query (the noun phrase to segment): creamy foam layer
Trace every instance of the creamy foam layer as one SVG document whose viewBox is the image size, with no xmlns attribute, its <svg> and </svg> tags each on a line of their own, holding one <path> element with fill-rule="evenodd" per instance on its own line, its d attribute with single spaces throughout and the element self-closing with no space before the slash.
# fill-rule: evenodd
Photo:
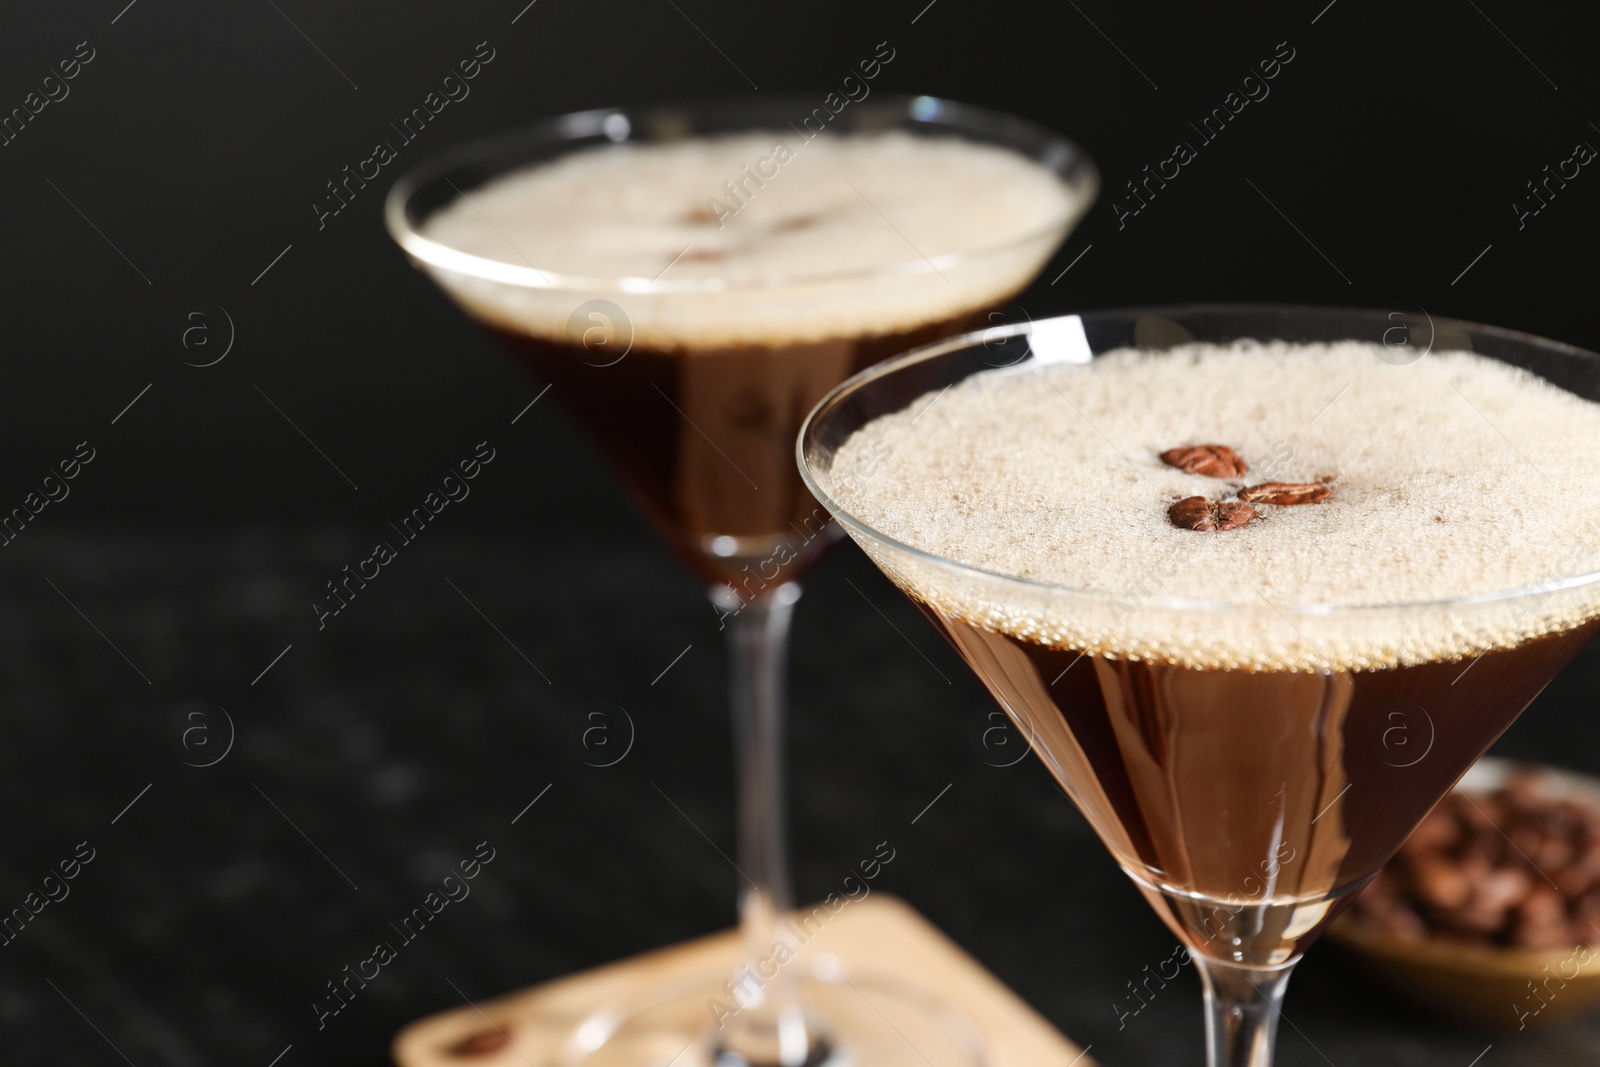
<svg viewBox="0 0 1600 1067">
<path fill-rule="evenodd" d="M 422 227 L 427 239 L 499 263 L 597 279 L 658 279 L 636 292 L 552 290 L 488 281 L 466 269 L 431 264 L 429 269 L 469 310 L 500 325 L 553 339 L 568 339 L 570 314 L 586 297 L 605 297 L 620 306 L 640 344 L 667 348 L 728 343 L 780 343 L 895 332 L 995 303 L 1026 286 L 1086 204 L 1050 169 L 1012 151 L 953 138 L 926 138 L 899 132 L 803 138 L 787 132 L 591 148 L 497 179 L 439 210 Z M 667 291 L 668 284 L 698 281 L 726 283 L 716 292 Z M 939 257 L 997 248 L 1006 250 L 951 264 Z"/>
<path fill-rule="evenodd" d="M 1026 580 L 1111 595 L 1113 604 L 961 576 L 865 540 L 869 552 L 914 594 L 973 622 L 1039 641 L 1113 655 L 1250 667 L 1361 667 L 1468 655 L 1581 623 L 1600 614 L 1600 589 L 1555 591 L 1552 584 L 1600 568 L 1600 408 L 1527 373 L 1470 352 L 1432 353 L 1412 365 L 1391 366 L 1367 343 L 1194 345 L 1163 352 L 1114 351 L 1086 365 L 1057 365 L 981 374 L 863 427 L 842 446 L 823 484 L 847 512 L 895 539 L 947 559 Z M 1166 509 L 1184 496 L 1233 499 L 1236 487 L 1267 481 L 1326 482 L 1334 491 L 1322 504 L 1258 507 L 1262 518 L 1240 529 L 1202 533 L 1173 526 Z M 1184 473 L 1158 459 L 1167 449 L 1196 444 L 1228 444 L 1251 466 L 1243 477 L 1225 480 Z M 1542 594 L 1488 605 L 1318 614 L 1291 605 L 1401 605 L 1504 592 L 1542 585 Z M 1207 617 L 1165 609 L 1163 598 L 1239 605 Z"/>
</svg>

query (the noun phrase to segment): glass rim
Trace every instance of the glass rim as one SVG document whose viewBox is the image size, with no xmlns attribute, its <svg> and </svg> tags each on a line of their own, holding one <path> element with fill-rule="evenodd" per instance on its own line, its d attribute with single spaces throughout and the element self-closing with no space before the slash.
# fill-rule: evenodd
<svg viewBox="0 0 1600 1067">
<path fill-rule="evenodd" d="M 1047 167 L 1074 192 L 1073 202 L 1048 222 L 1002 242 L 930 257 L 919 256 L 876 266 L 737 280 L 712 277 L 666 281 L 635 275 L 597 277 L 543 270 L 529 263 L 525 266 L 468 253 L 424 236 L 410 218 L 408 207 L 416 193 L 455 172 L 516 145 L 556 144 L 606 132 L 606 121 L 616 115 L 629 123 L 628 132 L 611 143 L 628 143 L 633 126 L 629 117 L 718 110 L 771 111 L 776 122 L 780 115 L 807 114 L 822 96 L 787 94 L 754 101 L 738 97 L 716 97 L 677 102 L 614 106 L 563 113 L 511 130 L 475 138 L 425 158 L 401 174 L 385 197 L 384 222 L 391 237 L 412 259 L 454 273 L 521 288 L 580 293 L 657 295 L 777 289 L 904 275 L 934 274 L 1046 239 L 1086 211 L 1099 194 L 1100 176 L 1094 161 L 1076 142 L 1040 124 L 1013 114 L 927 95 L 889 94 L 852 104 L 851 108 L 880 113 L 901 112 L 910 123 L 961 133 L 1003 135 L 1028 144 L 1032 151 L 1003 146 Z M 752 122 L 744 132 L 776 132 L 776 128 Z M 497 171 L 497 176 L 540 163 L 526 161 Z M 931 107 L 936 113 L 925 118 L 915 113 Z M 738 133 L 733 129 L 708 136 Z"/>
<path fill-rule="evenodd" d="M 1243 603 L 1156 596 L 1135 599 L 1104 591 L 1025 579 L 954 560 L 909 544 L 879 530 L 842 507 L 815 478 L 806 454 L 818 426 L 834 409 L 865 386 L 905 368 L 949 353 L 1029 333 L 1040 324 L 1090 319 L 1111 320 L 1156 316 L 1177 319 L 1198 313 L 1253 315 L 1308 313 L 1368 317 L 1387 322 L 1393 309 L 1362 308 L 1331 305 L 1248 303 L 1195 303 L 1153 306 L 1130 306 L 1092 311 L 988 328 L 915 348 L 859 372 L 830 390 L 806 416 L 796 441 L 795 453 L 803 483 L 822 506 L 845 527 L 938 569 L 954 571 L 988 583 L 1000 583 L 1032 593 L 1111 606 L 1210 616 L 1221 614 L 1290 614 L 1305 618 L 1345 618 L 1386 613 L 1408 613 L 1497 604 L 1600 584 L 1600 568 L 1517 588 L 1433 600 L 1347 604 L 1313 603 Z M 1585 360 L 1600 368 L 1600 353 L 1532 334 L 1457 318 L 1427 315 L 1432 324 L 1451 326 L 1541 348 L 1556 354 Z"/>
</svg>

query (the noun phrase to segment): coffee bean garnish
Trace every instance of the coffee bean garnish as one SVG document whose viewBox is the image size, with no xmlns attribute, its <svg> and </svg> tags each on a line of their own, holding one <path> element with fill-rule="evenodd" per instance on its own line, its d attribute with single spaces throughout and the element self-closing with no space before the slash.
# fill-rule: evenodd
<svg viewBox="0 0 1600 1067">
<path fill-rule="evenodd" d="M 1291 506 L 1320 503 L 1331 496 L 1332 491 L 1328 486 L 1318 483 L 1267 482 L 1262 484 L 1246 487 L 1238 491 L 1238 496 L 1241 500 L 1252 503 L 1263 503 L 1279 506 Z"/>
<path fill-rule="evenodd" d="M 1258 503 L 1276 506 L 1291 506 L 1320 503 L 1333 495 L 1326 478 L 1313 483 L 1270 482 L 1244 487 L 1232 485 L 1237 501 L 1221 500 L 1213 501 L 1201 496 L 1188 497 L 1172 505 L 1168 511 L 1169 520 L 1177 527 L 1190 530 L 1217 531 L 1243 527 L 1261 516 L 1250 504 Z M 1233 479 L 1243 474 L 1250 468 L 1236 451 L 1227 445 L 1205 444 L 1169 449 L 1158 456 L 1163 462 L 1186 473 L 1221 479 Z"/>
<path fill-rule="evenodd" d="M 1210 532 L 1234 529 L 1247 525 L 1259 516 L 1255 509 L 1244 503 L 1225 501 L 1211 501 L 1201 496 L 1192 496 L 1174 503 L 1168 510 L 1169 521 L 1181 529 Z"/>
<path fill-rule="evenodd" d="M 1247 472 L 1248 467 L 1244 460 L 1232 449 L 1225 445 L 1205 444 L 1171 449 L 1160 454 L 1160 459 L 1168 465 L 1180 469 L 1187 473 L 1222 479 L 1237 477 Z"/>
</svg>

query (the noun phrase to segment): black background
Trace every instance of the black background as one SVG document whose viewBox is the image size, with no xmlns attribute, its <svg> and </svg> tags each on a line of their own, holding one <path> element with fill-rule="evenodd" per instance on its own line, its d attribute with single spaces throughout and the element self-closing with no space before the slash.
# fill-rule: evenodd
<svg viewBox="0 0 1600 1067">
<path fill-rule="evenodd" d="M 85 838 L 99 851 L 72 891 L 0 951 L 0 1059 L 22 1063 L 269 1063 L 382 1063 L 390 1035 L 409 1018 L 713 929 L 731 919 L 735 875 L 662 795 L 726 848 L 731 787 L 716 620 L 559 415 L 545 402 L 510 424 L 538 390 L 409 265 L 381 228 L 381 195 L 402 169 L 453 143 L 549 114 L 619 102 L 830 89 L 885 39 L 897 50 L 874 90 L 939 94 L 1029 116 L 1078 140 L 1100 163 L 1104 195 L 1019 307 L 1032 317 L 1098 306 L 1246 299 L 1428 309 L 1600 347 L 1593 307 L 1596 197 L 1588 167 L 1520 230 L 1511 202 L 1580 141 L 1600 143 L 1584 7 L 1480 2 L 1188 5 L 937 3 L 764 5 L 716 0 L 550 0 L 447 4 L 116 1 L 12 5 L 0 14 L 0 111 L 10 111 L 85 40 L 95 57 L 0 155 L 0 508 L 9 510 L 84 439 L 96 461 L 0 555 L 5 713 L 0 751 L 0 909 L 10 909 Z M 1119 1030 L 1113 1002 L 1171 942 L 1038 767 L 987 767 L 978 743 L 989 707 L 980 689 L 853 548 L 842 548 L 814 575 L 797 624 L 795 746 L 797 868 L 803 897 L 820 896 L 886 836 L 902 846 L 883 887 L 905 895 L 1106 1065 L 1197 1061 L 1198 989 L 1178 986 Z M 1313 953 L 1290 994 L 1282 1062 L 1467 1063 L 1493 1041 L 1482 1064 L 1592 1062 L 1600 1043 L 1593 1023 L 1542 1039 L 1458 1033 L 1359 988 L 1330 953 Z M 471 495 L 325 632 L 308 607 L 320 588 L 487 436 L 500 452 Z M 321 1032 L 308 1002 L 483 838 L 499 850 L 475 889 Z M 319 230 L 312 202 L 483 40 L 496 58 L 351 206 Z M 1600 670 L 1592 653 L 1565 675 L 1502 743 L 1502 750 L 1600 771 L 1591 716 Z M 1118 222 L 1110 202 L 1285 40 L 1296 58 L 1140 215 Z M 634 718 L 637 748 L 616 768 L 590 768 L 577 738 L 591 710 L 618 704 Z M 213 768 L 186 767 L 178 739 L 195 707 L 228 709 L 236 747 Z M 914 828 L 909 820 L 948 783 L 952 789 Z M 552 789 L 514 828 L 509 821 L 548 784 Z"/>
</svg>

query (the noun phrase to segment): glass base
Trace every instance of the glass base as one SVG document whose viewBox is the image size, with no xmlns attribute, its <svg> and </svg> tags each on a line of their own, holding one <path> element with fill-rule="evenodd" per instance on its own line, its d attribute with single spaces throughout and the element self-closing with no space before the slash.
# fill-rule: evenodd
<svg viewBox="0 0 1600 1067">
<path fill-rule="evenodd" d="M 807 1019 L 817 1020 L 816 1032 L 822 1035 L 805 1067 L 984 1067 L 986 1058 L 981 1035 L 963 1013 L 913 985 L 868 972 L 851 972 L 821 960 L 799 983 Z M 574 1031 L 555 1061 L 561 1067 L 779 1067 L 783 1065 L 751 1064 L 721 1048 L 721 1037 L 708 1004 L 723 998 L 727 972 L 718 969 L 641 990 L 599 1009 Z"/>
</svg>

